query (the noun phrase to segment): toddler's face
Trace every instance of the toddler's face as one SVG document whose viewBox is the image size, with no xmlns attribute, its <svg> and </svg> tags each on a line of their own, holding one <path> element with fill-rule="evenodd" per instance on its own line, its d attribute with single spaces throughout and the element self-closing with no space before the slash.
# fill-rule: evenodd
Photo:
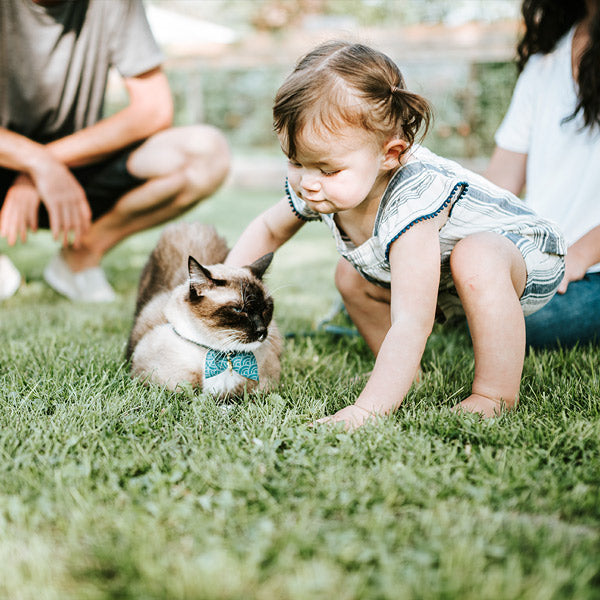
<svg viewBox="0 0 600 600">
<path fill-rule="evenodd" d="M 355 208 L 367 202 L 379 202 L 387 184 L 389 171 L 383 167 L 383 147 L 377 143 L 375 136 L 359 128 L 347 126 L 333 133 L 323 130 L 316 131 L 311 128 L 302 131 L 297 141 L 297 154 L 288 164 L 288 180 L 295 193 L 306 202 L 312 210 L 325 214 L 341 212 Z"/>
</svg>

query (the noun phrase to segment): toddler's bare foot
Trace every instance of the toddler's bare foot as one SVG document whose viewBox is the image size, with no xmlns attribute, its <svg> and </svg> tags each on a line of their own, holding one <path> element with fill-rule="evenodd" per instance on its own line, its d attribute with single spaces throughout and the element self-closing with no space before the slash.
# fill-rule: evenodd
<svg viewBox="0 0 600 600">
<path fill-rule="evenodd" d="M 504 411 L 510 410 L 513 408 L 514 402 L 509 405 L 509 404 L 503 401 L 493 399 L 477 394 L 473 394 L 452 408 L 452 411 L 459 412 L 464 412 L 479 413 L 482 417 L 487 418 L 498 416 Z"/>
</svg>

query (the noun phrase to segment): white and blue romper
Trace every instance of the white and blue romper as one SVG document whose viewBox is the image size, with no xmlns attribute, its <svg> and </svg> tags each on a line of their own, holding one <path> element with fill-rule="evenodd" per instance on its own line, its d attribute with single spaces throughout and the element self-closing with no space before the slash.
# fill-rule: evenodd
<svg viewBox="0 0 600 600">
<path fill-rule="evenodd" d="M 458 241 L 472 234 L 485 231 L 497 232 L 512 241 L 522 253 L 527 269 L 527 282 L 520 301 L 525 315 L 531 314 L 547 303 L 554 294 L 563 277 L 566 246 L 563 236 L 555 224 L 538 216 L 512 193 L 493 184 L 481 176 L 452 161 L 438 156 L 421 146 L 415 145 L 403 165 L 393 175 L 382 197 L 375 221 L 372 237 L 359 246 L 354 245 L 337 226 L 333 214 L 319 214 L 308 207 L 286 182 L 286 191 L 292 210 L 302 220 L 322 220 L 328 225 L 340 254 L 347 260 L 368 280 L 380 286 L 389 288 L 391 279 L 389 253 L 391 244 L 416 223 L 436 216 L 448 207 L 449 213 L 439 232 L 441 252 L 441 273 L 438 300 L 438 305 L 446 319 L 461 314 L 462 309 L 451 275 L 449 261 L 451 252 Z"/>
</svg>

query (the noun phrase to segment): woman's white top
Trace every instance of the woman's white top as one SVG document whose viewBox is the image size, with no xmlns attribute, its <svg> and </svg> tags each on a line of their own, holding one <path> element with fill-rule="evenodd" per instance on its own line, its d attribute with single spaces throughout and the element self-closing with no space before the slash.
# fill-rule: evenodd
<svg viewBox="0 0 600 600">
<path fill-rule="evenodd" d="M 580 111 L 575 119 L 565 122 L 564 119 L 572 114 L 577 104 L 577 84 L 573 77 L 571 62 L 571 51 L 574 28 L 559 41 L 554 51 L 546 55 L 536 54 L 529 59 L 517 82 L 508 111 L 495 137 L 496 144 L 506 150 L 527 154 L 526 189 L 525 200 L 537 214 L 557 223 L 562 230 L 569 246 L 600 223 L 600 127 L 583 128 L 583 118 Z M 589 271 L 600 271 L 600 263 L 596 263 Z"/>
</svg>

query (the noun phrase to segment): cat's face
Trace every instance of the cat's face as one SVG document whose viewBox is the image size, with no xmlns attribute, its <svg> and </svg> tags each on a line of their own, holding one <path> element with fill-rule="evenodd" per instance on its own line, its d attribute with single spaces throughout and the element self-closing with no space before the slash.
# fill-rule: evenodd
<svg viewBox="0 0 600 600">
<path fill-rule="evenodd" d="M 204 326 L 210 328 L 221 342 L 229 343 L 233 346 L 241 345 L 255 345 L 262 342 L 267 338 L 269 325 L 273 315 L 273 302 L 261 279 L 272 258 L 271 254 L 263 257 L 248 267 L 238 268 L 221 268 L 216 272 L 202 266 L 191 256 L 188 261 L 189 279 L 189 288 L 186 300 L 194 317 L 201 320 Z"/>
</svg>

